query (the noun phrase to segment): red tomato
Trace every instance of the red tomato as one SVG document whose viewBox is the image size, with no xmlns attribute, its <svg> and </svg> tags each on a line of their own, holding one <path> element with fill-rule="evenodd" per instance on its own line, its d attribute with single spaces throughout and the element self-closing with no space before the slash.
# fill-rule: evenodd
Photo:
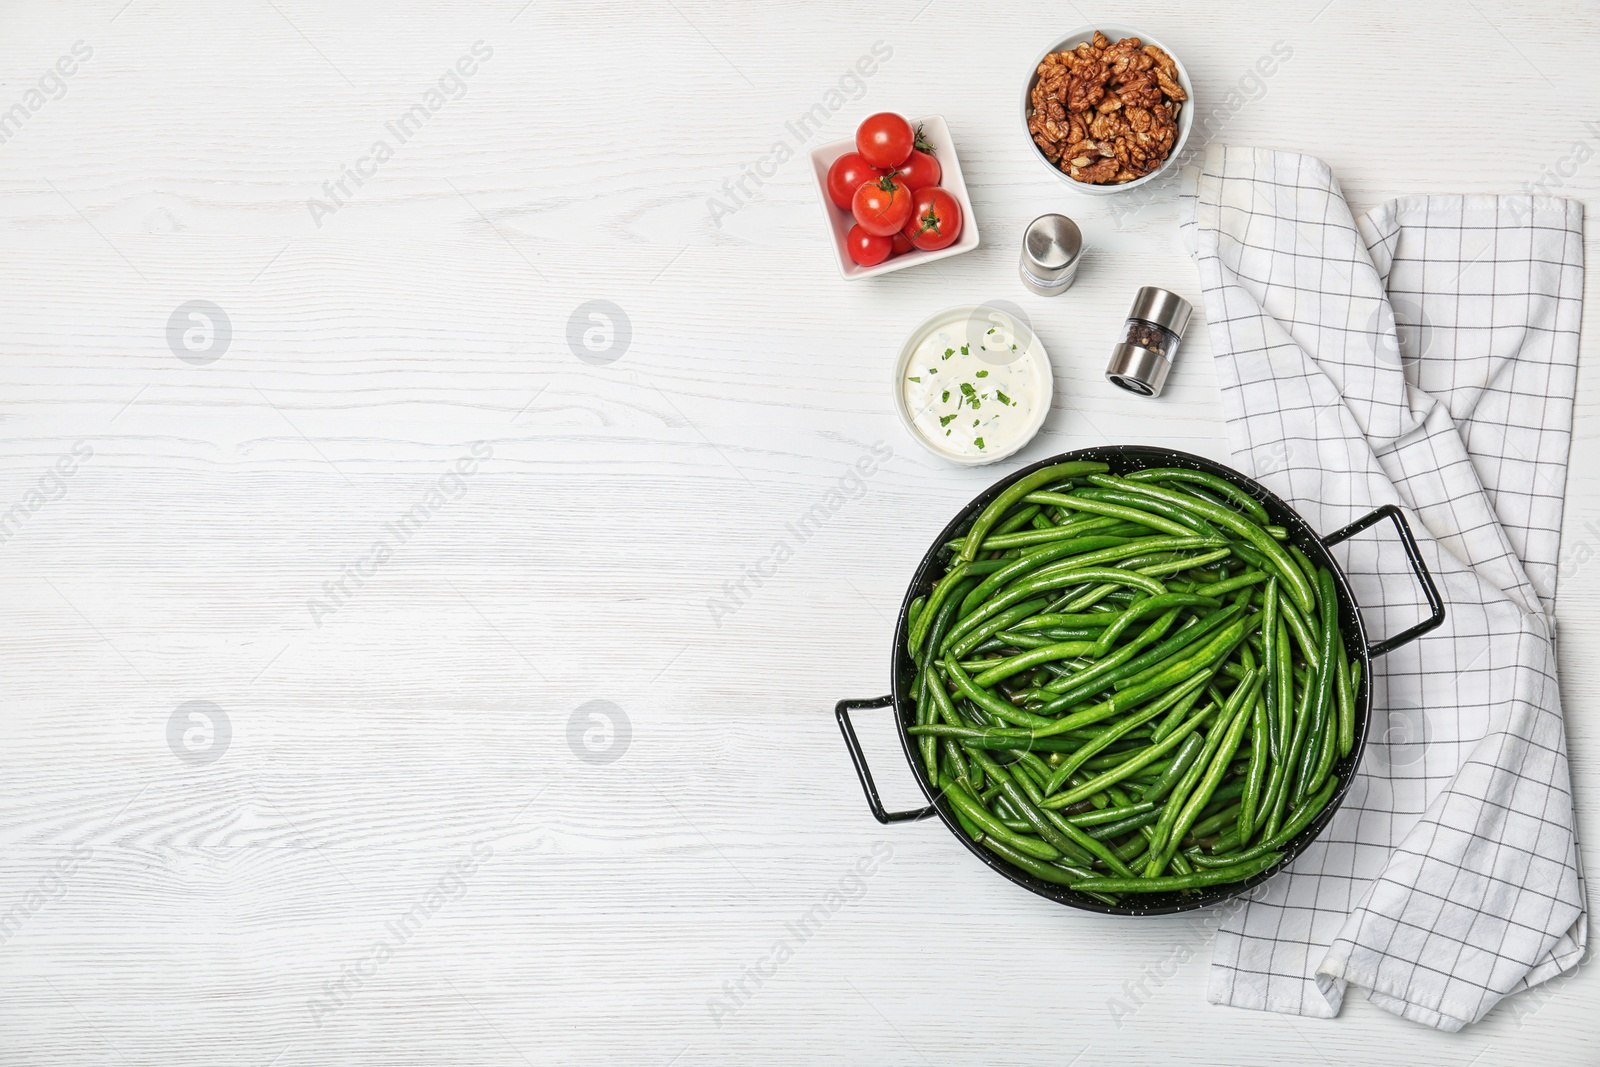
<svg viewBox="0 0 1600 1067">
<path fill-rule="evenodd" d="M 897 167 L 906 160 L 915 146 L 915 135 L 909 123 L 896 113 L 883 112 L 871 115 L 859 125 L 856 135 L 857 151 L 869 165 L 883 169 Z"/>
<path fill-rule="evenodd" d="M 918 250 L 936 250 L 946 248 L 959 237 L 962 225 L 962 216 L 959 202 L 948 192 L 940 187 L 931 187 L 913 194 L 913 212 L 901 231 Z"/>
<path fill-rule="evenodd" d="M 865 183 L 856 191 L 852 204 L 852 213 L 857 223 L 868 233 L 887 237 L 906 226 L 912 215 L 912 195 L 908 189 L 888 174 L 876 181 Z"/>
<path fill-rule="evenodd" d="M 891 236 L 893 248 L 892 255 L 897 255 L 912 251 L 914 247 L 909 239 L 901 232 L 897 232 Z"/>
<path fill-rule="evenodd" d="M 936 158 L 930 153 L 914 149 L 905 161 L 896 168 L 901 181 L 913 192 L 929 187 L 938 185 L 942 175 L 942 169 Z"/>
<path fill-rule="evenodd" d="M 870 166 L 856 152 L 849 152 L 842 156 L 830 166 L 827 176 L 827 191 L 830 198 L 841 210 L 850 211 L 855 192 L 864 182 L 878 180 L 884 171 Z"/>
<path fill-rule="evenodd" d="M 895 242 L 892 238 L 868 233 L 859 224 L 852 226 L 847 236 L 847 247 L 850 258 L 857 264 L 863 266 L 872 266 L 882 262 L 890 256 Z"/>
</svg>

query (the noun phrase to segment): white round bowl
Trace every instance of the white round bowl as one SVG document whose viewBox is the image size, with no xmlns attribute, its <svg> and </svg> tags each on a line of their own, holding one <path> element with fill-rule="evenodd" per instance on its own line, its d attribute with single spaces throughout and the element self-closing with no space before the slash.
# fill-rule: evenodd
<svg viewBox="0 0 1600 1067">
<path fill-rule="evenodd" d="M 1044 346 L 1025 317 L 1021 318 L 1001 304 L 959 305 L 936 313 L 925 320 L 908 335 L 895 362 L 892 383 L 896 413 L 905 431 L 931 454 L 954 465 L 975 467 L 994 463 L 1016 454 L 1036 436 L 1043 424 L 1053 402 L 1053 368 Z M 996 314 L 1005 315 L 1011 322 L 1015 335 L 1029 339 L 1021 358 L 1034 359 L 1039 380 L 1038 402 L 1032 417 L 1015 443 L 1006 449 L 980 455 L 968 455 L 944 449 L 920 431 L 905 400 L 904 381 L 909 363 L 923 340 L 934 331 L 952 326 L 967 328 L 989 321 Z"/>
<path fill-rule="evenodd" d="M 1030 152 L 1040 163 L 1072 189 L 1089 195 L 1102 196 L 1124 192 L 1154 181 L 1172 168 L 1183 151 L 1191 130 L 1196 107 L 1192 83 L 1180 58 L 1167 45 L 1142 31 L 1126 26 L 1103 23 L 1075 31 L 1041 51 L 1030 67 L 1021 98 L 1021 124 Z M 1026 126 L 1032 110 L 1031 92 L 1038 80 L 1038 67 L 1050 53 L 1070 50 L 1092 40 L 1097 29 L 1114 43 L 1126 37 L 1137 37 L 1145 45 L 1154 45 L 1168 54 L 1173 60 L 1180 84 L 1188 98 L 1179 109 L 1176 140 L 1165 161 L 1154 172 L 1126 183 L 1102 185 L 1079 182 L 1047 159 L 1034 141 Z"/>
</svg>

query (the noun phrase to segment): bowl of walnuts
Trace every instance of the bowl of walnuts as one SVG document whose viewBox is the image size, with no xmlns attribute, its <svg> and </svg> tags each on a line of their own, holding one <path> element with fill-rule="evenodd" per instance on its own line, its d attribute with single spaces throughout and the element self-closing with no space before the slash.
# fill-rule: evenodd
<svg viewBox="0 0 1600 1067">
<path fill-rule="evenodd" d="M 1022 113 L 1025 129 L 1041 162 L 1066 183 L 1084 193 L 1107 195 L 1147 184 L 1169 169 L 1182 151 L 1193 123 L 1194 107 L 1192 84 L 1183 66 L 1165 46 L 1148 35 L 1129 27 L 1105 25 L 1080 30 L 1058 40 L 1043 52 L 1033 66 L 1023 94 Z"/>
</svg>

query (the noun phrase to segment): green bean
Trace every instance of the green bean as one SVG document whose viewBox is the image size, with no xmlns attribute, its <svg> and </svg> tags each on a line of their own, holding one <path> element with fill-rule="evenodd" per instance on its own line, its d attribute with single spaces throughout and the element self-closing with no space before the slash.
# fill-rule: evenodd
<svg viewBox="0 0 1600 1067">
<path fill-rule="evenodd" d="M 1151 719 L 1176 707 L 1191 706 L 1198 699 L 1207 676 L 1202 671 L 1172 690 L 1168 694 L 1100 734 L 1096 740 L 1088 742 L 1057 768 L 1045 787 L 1046 794 L 1056 792 L 1077 769 L 1107 746 Z"/>
<path fill-rule="evenodd" d="M 1077 786 L 1070 787 L 1066 792 L 1047 798 L 1042 806 L 1053 809 L 1067 807 L 1135 774 L 1175 749 L 1212 714 L 1215 708 L 1208 705 L 1175 730 L 1169 736 L 1126 761 Z"/>
<path fill-rule="evenodd" d="M 984 603 L 965 616 L 951 631 L 947 641 L 952 641 L 964 635 L 983 621 L 1007 608 L 1047 590 L 1093 582 L 1106 582 L 1130 586 L 1153 595 L 1165 593 L 1166 589 L 1157 581 L 1142 575 L 1116 569 L 1091 567 L 1079 570 L 1035 578 L 1014 584 L 1006 591 Z"/>
<path fill-rule="evenodd" d="M 1266 696 L 1273 689 L 1271 672 L 1269 668 L 1263 675 L 1261 691 L 1255 699 L 1252 720 L 1252 751 L 1237 821 L 1238 834 L 1242 841 L 1247 841 L 1253 836 L 1268 765 L 1271 759 L 1269 733 L 1270 714 L 1268 710 Z"/>
<path fill-rule="evenodd" d="M 956 662 L 942 659 L 939 663 L 949 675 L 962 695 L 979 707 L 1005 721 L 1028 727 L 1054 727 L 1058 721 L 1025 711 L 974 684 Z"/>
<path fill-rule="evenodd" d="M 1319 656 L 1322 664 L 1316 683 L 1317 695 L 1314 714 L 1320 743 L 1315 759 L 1308 764 L 1308 770 L 1298 780 L 1290 802 L 1297 805 L 1305 795 L 1317 789 L 1331 768 L 1337 745 L 1338 724 L 1334 718 L 1335 675 L 1340 670 L 1335 646 L 1339 633 L 1337 618 L 1337 596 L 1335 583 L 1330 572 L 1324 568 L 1317 571 L 1319 602 L 1321 617 Z"/>
<path fill-rule="evenodd" d="M 1306 663 L 1313 668 L 1320 668 L 1320 652 L 1321 636 L 1318 627 L 1301 615 L 1292 602 L 1280 596 L 1279 617 L 1285 622 L 1300 648 Z"/>
<path fill-rule="evenodd" d="M 1084 536 L 1049 545 L 1037 553 L 1021 556 L 1005 561 L 1005 565 L 988 574 L 963 600 L 960 613 L 963 617 L 1021 575 L 1044 569 L 1047 564 L 1055 563 L 1054 574 L 1071 569 L 1074 562 L 1089 565 L 1121 557 L 1115 554 L 1115 549 L 1124 549 L 1131 543 L 1122 538 Z M 1101 558 L 1106 549 L 1114 550 L 1112 556 Z M 1143 548 L 1132 550 L 1136 555 Z"/>
<path fill-rule="evenodd" d="M 916 726 L 921 727 L 931 724 L 938 715 L 938 710 L 928 688 L 929 669 L 925 666 L 919 669 L 914 687 L 916 713 L 915 718 Z M 924 737 L 919 739 L 919 750 L 930 781 L 937 781 L 937 738 Z"/>
<path fill-rule="evenodd" d="M 1190 652 L 1183 658 L 1166 661 L 1159 673 L 1142 672 L 1140 681 L 1120 690 L 1102 706 L 1112 710 L 1132 708 L 1146 694 L 1157 691 L 1223 659 L 1248 635 L 1252 620 L 1240 619 L 1216 633 L 1196 651 Z M 1069 688 L 1059 697 L 1042 708 L 1042 712 L 1053 713 L 1066 708 L 1079 695 L 1085 696 L 1116 684 L 1130 667 L 1125 664 L 1106 675 L 1093 690 L 1081 691 L 1081 687 Z M 1076 715 L 1074 725 L 1095 719 L 1078 719 Z"/>
<path fill-rule="evenodd" d="M 1183 792 L 1185 783 L 1195 774 L 1193 769 L 1168 800 L 1162 819 L 1157 825 L 1156 840 L 1163 843 L 1158 851 L 1154 844 L 1143 875 L 1148 878 L 1159 876 L 1184 836 L 1214 792 L 1236 751 L 1250 717 L 1248 713 L 1260 676 L 1252 672 L 1250 679 L 1242 683 L 1230 701 L 1212 734 L 1219 735 L 1216 745 L 1196 766 L 1205 765 L 1205 770 L 1186 797 Z M 1183 805 L 1175 810 L 1176 803 L 1181 797 Z M 1166 813 L 1175 811 L 1169 823 Z"/>
<path fill-rule="evenodd" d="M 1302 572 L 1303 576 L 1307 578 L 1315 591 L 1318 581 L 1318 573 L 1320 568 L 1311 561 L 1299 546 L 1291 543 L 1285 546 L 1286 550 L 1295 561 Z M 1308 614 L 1311 608 L 1306 608 Z"/>
<path fill-rule="evenodd" d="M 1131 560 L 1121 565 L 1150 577 L 1162 577 L 1167 575 L 1180 573 L 1197 565 L 1202 565 L 1225 559 L 1232 555 L 1232 549 L 1224 545 L 1197 555 L 1183 556 L 1183 550 L 1173 552 L 1165 559 L 1147 563 L 1143 560 Z"/>
<path fill-rule="evenodd" d="M 968 747 L 978 747 L 993 750 L 1074 752 L 1083 744 L 1083 739 L 1058 737 L 1033 740 L 1026 730 L 1019 731 L 1001 727 L 970 727 L 929 723 L 906 728 L 908 733 L 925 740 L 953 739 Z"/>
<path fill-rule="evenodd" d="M 1166 796 L 1199 757 L 1205 741 L 1198 733 L 1192 733 L 1187 737 L 1168 767 L 1154 782 L 1140 793 L 1141 800 L 1158 801 Z"/>
<path fill-rule="evenodd" d="M 1107 825 L 1090 827 L 1086 832 L 1092 837 L 1104 841 L 1114 841 L 1145 826 L 1151 825 L 1159 819 L 1160 813 L 1158 806 L 1152 804 L 1149 810 Z M 1131 857 L 1119 852 L 1119 857 L 1126 863 L 1131 862 Z M 1148 841 L 1141 837 L 1140 841 Z"/>
<path fill-rule="evenodd" d="M 984 834 L 964 813 L 960 808 L 952 805 L 952 811 L 958 823 L 969 838 L 976 842 L 984 839 Z M 1030 862 L 1038 862 L 1033 860 L 1029 856 Z"/>
<path fill-rule="evenodd" d="M 1039 614 L 1018 623 L 1014 629 L 1021 630 L 1047 629 L 1054 627 L 1080 627 L 1098 629 L 1103 628 L 1113 623 L 1120 613 L 1114 612 L 1095 612 L 1074 614 Z"/>
<path fill-rule="evenodd" d="M 1315 601 L 1314 592 L 1309 581 L 1283 547 L 1255 523 L 1223 508 L 1196 499 L 1138 482 L 1129 482 L 1099 474 L 1089 474 L 1089 480 L 1094 484 L 1112 487 L 1130 487 L 1134 492 L 1184 508 L 1217 525 L 1228 529 L 1242 537 L 1274 564 L 1284 579 L 1290 597 L 1302 611 L 1310 612 Z"/>
<path fill-rule="evenodd" d="M 1072 640 L 1086 640 L 1092 642 L 1099 634 L 1101 628 L 1089 627 L 1070 628 L 1066 627 L 1045 628 L 1026 631 L 1013 628 L 996 633 L 995 638 L 1011 646 L 1025 650 L 1042 647 L 1048 644 Z"/>
<path fill-rule="evenodd" d="M 1104 683 L 1094 684 L 1096 679 L 1104 678 L 1162 636 L 1176 618 L 1176 610 L 1169 610 L 1145 628 L 1140 635 L 1115 652 L 1075 675 L 1068 684 L 1065 692 L 1086 695 L 1104 687 Z M 1021 653 L 986 671 L 975 680 L 977 685 L 986 686 L 1043 663 L 1091 654 L 1097 645 L 1089 642 L 1088 648 L 1079 648 L 1084 642 L 1067 642 Z M 1083 688 L 1093 683 L 1093 688 Z"/>
<path fill-rule="evenodd" d="M 1039 517 L 1042 509 L 1036 505 L 1029 505 L 1020 509 L 994 527 L 994 533 L 1000 535 L 1015 531 L 1030 524 L 1035 518 Z M 1046 524 L 1052 528 L 1054 524 Z"/>
<path fill-rule="evenodd" d="M 1208 816 L 1203 814 L 1191 827 L 1185 837 L 1185 843 L 1191 844 L 1210 838 L 1224 826 L 1237 823 L 1242 810 L 1242 802 L 1236 801 L 1223 807 L 1218 811 Z M 1173 859 L 1176 860 L 1182 853 L 1174 853 Z"/>
<path fill-rule="evenodd" d="M 1079 538 L 1009 561 L 1006 566 L 994 572 L 966 597 L 960 614 L 965 615 L 986 599 L 1027 573 L 1034 572 L 1039 577 L 1071 572 L 1086 567 L 1125 560 L 1156 549 L 1172 551 L 1217 547 L 1218 542 L 1199 538 L 1146 537 L 1136 540 L 1106 536 Z"/>
<path fill-rule="evenodd" d="M 1089 461 L 1070 461 L 1052 465 L 1020 478 L 1009 486 L 984 508 L 968 531 L 960 556 L 962 560 L 970 560 L 976 557 L 978 546 L 991 528 L 1001 521 L 1008 510 L 1037 488 L 1062 479 L 1076 477 L 1109 469 L 1106 464 Z"/>
<path fill-rule="evenodd" d="M 1303 802 L 1295 811 L 1283 828 L 1256 846 L 1228 856 L 1200 857 L 1199 862 L 1207 867 L 1220 862 L 1231 863 L 1252 860 L 1264 854 L 1274 853 L 1289 843 L 1326 807 L 1338 785 L 1336 780 L 1327 782 L 1317 794 Z"/>
<path fill-rule="evenodd" d="M 1281 853 L 1270 852 L 1259 856 L 1224 867 L 1184 875 L 1146 878 L 1095 878 L 1083 879 L 1074 886 L 1078 891 L 1109 894 L 1167 892 L 1201 888 L 1245 880 L 1272 866 L 1282 858 Z"/>
<path fill-rule="evenodd" d="M 948 631 L 955 621 L 955 611 L 959 604 L 960 596 L 949 596 L 936 612 L 925 609 L 923 617 L 935 616 L 926 628 L 925 643 L 920 649 L 914 641 L 909 648 L 913 658 L 920 666 L 928 662 L 943 642 Z M 976 585 L 976 580 L 969 577 L 962 583 L 964 587 L 968 581 Z"/>
<path fill-rule="evenodd" d="M 1197 587 L 1196 594 L 1207 597 L 1215 597 L 1266 581 L 1271 577 L 1267 572 L 1259 570 L 1250 570 L 1238 576 L 1214 583 Z"/>
<path fill-rule="evenodd" d="M 1274 761 L 1288 761 L 1294 706 L 1294 676 L 1290 644 L 1287 626 L 1280 615 L 1276 624 L 1277 635 L 1275 642 L 1277 658 L 1276 668 L 1278 696 L 1277 715 L 1277 734 L 1278 746 L 1274 753 Z M 1281 605 L 1281 596 L 1277 600 Z"/>
<path fill-rule="evenodd" d="M 1048 529 L 1029 529 L 1000 534 L 992 534 L 983 541 L 977 551 L 1041 550 L 1057 540 L 1078 538 L 1093 532 L 1113 536 L 1112 528 L 1120 524 L 1118 520 L 1094 517 L 1081 521 L 1054 526 Z M 958 556 L 966 543 L 966 538 L 954 538 L 941 547 Z M 1140 529 L 1139 536 L 1147 535 L 1147 531 Z M 974 563 L 984 562 L 974 559 Z"/>
<path fill-rule="evenodd" d="M 1000 785 L 1002 795 L 1019 817 L 1031 825 L 1032 833 L 1066 857 L 1082 859 L 1087 858 L 1033 803 L 1021 783 L 1027 781 L 1025 770 L 1014 767 L 1009 771 L 990 758 L 984 751 L 975 749 L 970 752 L 973 762 L 982 767 L 986 775 Z"/>
<path fill-rule="evenodd" d="M 935 618 L 936 614 L 955 586 L 959 585 L 968 573 L 968 564 L 961 563 L 957 565 L 935 584 L 921 617 L 930 621 Z M 913 651 L 920 649 L 928 627 L 912 624 L 910 641 Z"/>
<path fill-rule="evenodd" d="M 1272 760 L 1280 757 L 1283 740 L 1281 733 L 1278 712 L 1279 701 L 1282 695 L 1277 643 L 1278 629 L 1277 617 L 1278 613 L 1277 578 L 1269 578 L 1263 597 L 1262 612 L 1263 621 L 1261 631 L 1263 638 L 1262 658 L 1263 668 L 1269 675 L 1264 689 L 1266 722 Z"/>
<path fill-rule="evenodd" d="M 1171 709 L 1149 733 L 1150 744 L 1158 743 L 1167 736 L 1170 731 L 1187 718 L 1193 707 L 1204 694 L 1199 689 L 1171 707 Z M 1214 669 L 1209 675 L 1204 669 L 1196 673 L 1196 677 L 1203 677 L 1209 689 L 1215 675 Z"/>
<path fill-rule="evenodd" d="M 1354 744 L 1355 702 L 1351 667 L 1343 641 L 1339 641 L 1337 645 L 1338 655 L 1338 670 L 1335 678 L 1337 699 L 1339 711 L 1339 743 L 1338 754 L 1340 758 L 1348 754 Z"/>
<path fill-rule="evenodd" d="M 1045 604 L 1044 598 L 1037 598 L 1017 605 L 992 617 L 957 640 L 945 642 L 950 646 L 941 650 L 952 656 L 964 656 L 995 634 L 1018 622 L 1023 621 Z M 929 648 L 933 649 L 935 642 L 929 641 Z"/>
<path fill-rule="evenodd" d="M 1119 689 L 1138 685 L 1165 672 L 1170 666 L 1169 659 L 1180 650 L 1190 647 L 1207 635 L 1237 618 L 1241 610 L 1236 606 L 1230 606 L 1212 613 L 1190 626 L 1184 628 L 1128 663 L 1124 668 L 1133 673 L 1115 683 Z"/>
<path fill-rule="evenodd" d="M 1034 493 L 1029 495 L 1029 500 L 1083 511 L 1135 523 L 1179 537 L 1193 536 L 1195 532 L 1193 528 L 1146 511 L 1112 503 L 1087 499 L 1080 496 L 1051 493 Z"/>
<path fill-rule="evenodd" d="M 925 595 L 918 595 L 910 604 L 907 611 L 907 623 L 909 630 L 914 631 L 927 599 Z"/>
<path fill-rule="evenodd" d="M 1041 861 L 1002 841 L 981 832 L 974 837 L 976 841 L 1009 862 L 1046 881 L 1069 886 L 1073 886 L 1091 873 L 1085 870 Z"/>
<path fill-rule="evenodd" d="M 1147 615 L 1164 611 L 1174 607 L 1202 607 L 1221 608 L 1221 602 L 1210 597 L 1176 593 L 1167 593 L 1150 597 L 1138 602 L 1123 612 L 1120 618 L 1104 631 L 1093 645 L 1093 654 L 1097 659 L 1106 655 L 1117 640 L 1132 624 Z"/>
<path fill-rule="evenodd" d="M 1046 842 L 1025 836 L 1009 829 L 985 807 L 967 792 L 959 782 L 951 779 L 941 779 L 940 788 L 945 796 L 969 821 L 983 832 L 1036 859 L 1051 860 L 1061 857 L 1060 851 Z"/>
<path fill-rule="evenodd" d="M 1154 802 L 1144 801 L 1139 803 L 1113 808 L 1108 808 L 1067 816 L 1067 821 L 1081 827 L 1096 827 L 1114 823 L 1153 811 L 1156 806 Z"/>
<path fill-rule="evenodd" d="M 1205 487 L 1238 504 L 1262 527 L 1267 527 L 1270 522 L 1270 518 L 1264 506 L 1255 498 L 1241 488 L 1215 475 L 1181 468 L 1153 468 L 1133 472 L 1123 476 L 1125 480 L 1135 482 L 1185 481 Z"/>
<path fill-rule="evenodd" d="M 1104 861 L 1115 871 L 1128 874 L 1132 873 L 1107 847 L 1064 819 L 1055 812 L 1041 809 L 1038 805 L 1042 797 L 1036 800 L 1025 791 L 1028 782 L 1020 777 L 1014 780 L 1006 771 L 980 751 L 974 751 L 973 755 L 989 775 L 1001 783 L 1002 790 L 1012 801 L 1024 818 L 1033 823 L 1039 836 L 1067 856 L 1083 856 L 1084 851 Z"/>
<path fill-rule="evenodd" d="M 1260 831 L 1263 837 L 1271 838 L 1278 832 L 1286 807 L 1290 767 L 1286 759 L 1275 761 L 1269 776 L 1268 785 L 1262 806 L 1267 815 L 1265 822 Z"/>
<path fill-rule="evenodd" d="M 1120 489 L 1107 487 L 1095 487 L 1078 491 L 1083 497 L 1150 512 L 1177 523 L 1205 536 L 1220 537 L 1221 533 L 1216 527 L 1191 511 Z"/>
</svg>

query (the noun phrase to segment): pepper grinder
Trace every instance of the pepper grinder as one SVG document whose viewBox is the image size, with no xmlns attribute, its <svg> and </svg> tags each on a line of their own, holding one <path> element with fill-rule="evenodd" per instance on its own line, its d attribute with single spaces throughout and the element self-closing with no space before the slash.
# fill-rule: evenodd
<svg viewBox="0 0 1600 1067">
<path fill-rule="evenodd" d="M 1191 305 L 1179 295 L 1158 287 L 1145 286 L 1138 291 L 1126 319 L 1122 341 L 1114 347 L 1105 375 L 1111 382 L 1131 392 L 1145 396 L 1160 396 L 1191 315 Z"/>
</svg>

